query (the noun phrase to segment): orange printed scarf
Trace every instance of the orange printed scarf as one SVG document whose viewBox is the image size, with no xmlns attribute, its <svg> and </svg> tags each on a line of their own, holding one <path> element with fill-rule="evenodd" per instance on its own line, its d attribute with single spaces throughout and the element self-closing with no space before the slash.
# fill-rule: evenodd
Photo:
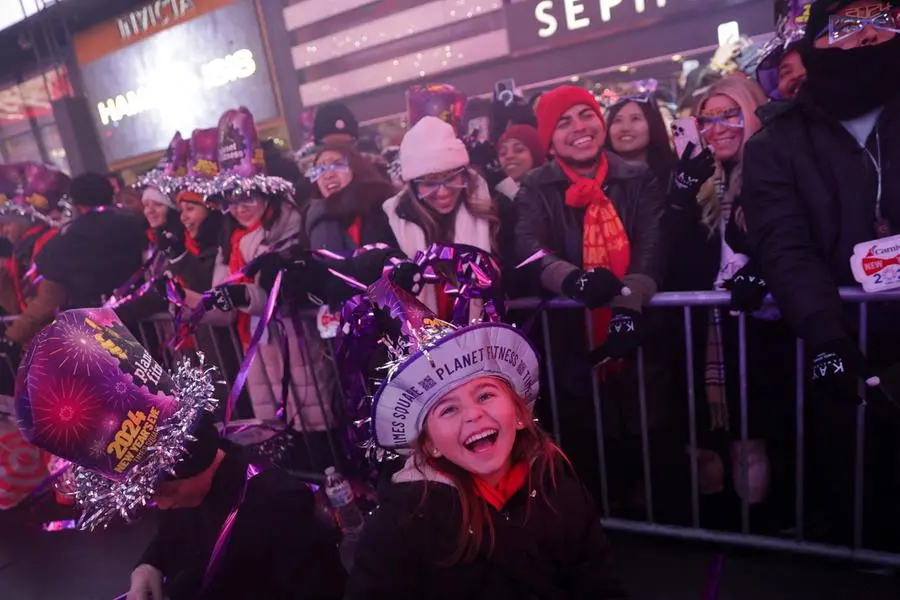
<svg viewBox="0 0 900 600">
<path fill-rule="evenodd" d="M 575 208 L 586 208 L 584 216 L 583 251 L 583 269 L 587 271 L 597 268 L 606 268 L 620 279 L 626 275 L 630 262 L 630 244 L 622 222 L 612 203 L 605 193 L 602 187 L 608 173 L 609 166 L 606 152 L 600 154 L 597 171 L 593 179 L 578 175 L 561 161 L 556 161 L 572 183 L 566 191 L 565 200 L 566 205 Z M 597 346 L 605 341 L 611 319 L 611 309 L 601 308 L 593 311 L 594 338 Z"/>
<path fill-rule="evenodd" d="M 229 270 L 231 274 L 238 273 L 246 264 L 240 249 L 240 243 L 244 236 L 256 230 L 261 226 L 259 222 L 249 228 L 237 228 L 232 232 L 230 240 L 231 251 L 229 261 Z M 242 311 L 237 311 L 236 324 L 239 338 L 241 341 L 243 349 L 246 350 L 251 340 L 250 315 Z M 231 283 L 235 284 L 248 283 L 254 283 L 251 278 L 245 276 Z"/>
</svg>

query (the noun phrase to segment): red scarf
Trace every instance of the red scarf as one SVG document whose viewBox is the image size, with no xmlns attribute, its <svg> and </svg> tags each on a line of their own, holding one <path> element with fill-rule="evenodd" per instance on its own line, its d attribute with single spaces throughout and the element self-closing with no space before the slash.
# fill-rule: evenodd
<svg viewBox="0 0 900 600">
<path fill-rule="evenodd" d="M 358 248 L 361 244 L 361 217 L 357 217 L 349 227 L 347 232 L 350 237 Z"/>
<path fill-rule="evenodd" d="M 198 256 L 200 252 L 199 246 L 197 244 L 196 240 L 185 230 L 185 247 L 188 253 L 194 256 Z"/>
<path fill-rule="evenodd" d="M 157 238 L 155 229 L 151 228 L 148 228 L 147 233 L 147 237 L 151 245 L 156 246 L 157 244 Z"/>
<path fill-rule="evenodd" d="M 524 487 L 527 481 L 529 473 L 529 466 L 524 462 L 519 462 L 513 466 L 510 470 L 501 480 L 496 487 L 488 483 L 478 476 L 474 476 L 475 490 L 476 494 L 497 510 L 501 510 L 511 497 Z"/>
<path fill-rule="evenodd" d="M 249 228 L 237 228 L 232 232 L 230 240 L 231 250 L 229 264 L 229 270 L 231 274 L 238 273 L 246 264 L 241 252 L 240 245 L 241 240 L 248 234 L 256 230 L 262 225 L 258 222 Z M 245 312 L 238 311 L 236 319 L 237 330 L 244 350 L 248 347 L 251 339 L 250 320 L 250 315 Z M 246 283 L 254 283 L 251 278 L 245 276 L 233 282 L 233 284 Z"/>
<path fill-rule="evenodd" d="M 626 275 L 630 262 L 630 244 L 622 222 L 618 215 L 614 206 L 603 190 L 603 185 L 609 168 L 606 152 L 600 154 L 596 176 L 592 179 L 577 174 L 561 161 L 556 161 L 572 183 L 566 191 L 565 202 L 568 207 L 585 208 L 583 242 L 583 267 L 586 271 L 597 268 L 606 268 L 620 279 Z M 605 341 L 611 319 L 611 310 L 607 308 L 593 310 L 593 318 L 595 341 L 598 345 Z"/>
</svg>

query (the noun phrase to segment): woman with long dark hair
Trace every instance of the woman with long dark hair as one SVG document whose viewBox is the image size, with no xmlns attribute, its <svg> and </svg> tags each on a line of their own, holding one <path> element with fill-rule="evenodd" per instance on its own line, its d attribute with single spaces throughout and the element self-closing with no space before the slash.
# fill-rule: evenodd
<svg viewBox="0 0 900 600">
<path fill-rule="evenodd" d="M 646 165 L 656 177 L 660 188 L 667 191 L 675 166 L 676 156 L 671 145 L 663 116 L 651 95 L 627 96 L 611 106 L 606 114 L 609 125 L 609 133 L 605 146 L 627 161 L 635 164 Z"/>
<path fill-rule="evenodd" d="M 305 226 L 311 250 L 324 249 L 346 256 L 361 246 L 380 242 L 395 247 L 396 241 L 381 205 L 396 193 L 393 184 L 379 172 L 375 166 L 350 145 L 332 142 L 325 144 L 316 156 L 314 164 L 307 172 L 307 176 L 314 185 L 306 215 Z"/>
<path fill-rule="evenodd" d="M 469 155 L 464 144 L 457 136 L 452 126 L 435 117 L 426 116 L 405 134 L 400 149 L 401 172 L 407 187 L 383 204 L 383 208 L 400 250 L 410 259 L 433 243 L 470 245 L 495 254 L 499 251 L 498 237 L 499 221 L 497 208 L 484 179 L 469 167 Z M 443 293 L 442 286 L 425 285 L 419 296 L 420 300 L 443 318 L 448 318 L 452 311 L 453 299 Z M 473 302 L 473 311 L 480 311 L 480 307 Z"/>
</svg>

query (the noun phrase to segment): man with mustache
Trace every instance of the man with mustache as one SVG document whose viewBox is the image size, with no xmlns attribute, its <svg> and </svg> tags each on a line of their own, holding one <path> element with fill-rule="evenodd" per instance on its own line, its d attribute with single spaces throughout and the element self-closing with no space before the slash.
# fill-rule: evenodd
<svg viewBox="0 0 900 600">
<path fill-rule="evenodd" d="M 837 288 L 857 285 L 850 266 L 855 245 L 900 233 L 900 170 L 887 167 L 900 161 L 900 80 L 895 73 L 900 60 L 900 3 L 871 0 L 818 0 L 812 5 L 805 36 L 797 48 L 809 73 L 795 103 L 786 106 L 762 131 L 749 141 L 745 149 L 743 196 L 749 239 L 783 315 L 805 343 L 812 358 L 813 426 L 822 438 L 814 453 L 825 485 L 815 496 L 829 499 L 833 522 L 850 524 L 853 485 L 854 430 L 860 381 L 878 385 L 875 373 L 900 361 L 900 350 L 896 342 L 900 329 L 896 304 L 871 304 L 868 313 L 868 359 L 859 352 L 856 336 L 860 332 L 857 308 L 844 309 Z M 879 451 L 866 454 L 879 476 L 867 476 L 873 503 L 866 499 L 867 518 L 880 523 L 879 532 L 899 541 L 900 524 L 890 507 L 878 504 L 900 494 L 897 475 L 900 464 L 900 446 L 895 442 L 899 414 L 884 401 L 883 390 L 869 387 L 867 444 L 881 444 Z"/>
<path fill-rule="evenodd" d="M 566 295 L 592 310 L 593 331 L 586 334 L 583 320 L 565 327 L 560 322 L 570 317 L 581 319 L 581 314 L 558 314 L 555 330 L 569 337 L 553 345 L 554 358 L 563 370 L 557 378 L 566 395 L 565 408 L 574 411 L 560 418 L 589 437 L 595 436 L 591 396 L 590 366 L 585 358 L 585 341 L 592 340 L 598 346 L 588 359 L 592 363 L 627 357 L 639 346 L 644 329 L 641 309 L 656 293 L 660 271 L 660 221 L 664 208 L 655 177 L 644 167 L 635 167 L 603 148 L 608 130 L 595 96 L 586 89 L 566 84 L 543 95 L 536 109 L 540 142 L 552 160 L 524 177 L 514 203 L 517 214 L 516 239 L 518 259 L 523 261 L 539 252 L 544 254 L 534 266 L 543 287 L 551 293 Z M 596 477 L 594 442 L 566 446 L 571 457 L 577 446 L 586 448 L 581 475 L 593 483 Z M 573 341 L 573 337 L 584 336 L 582 341 Z"/>
</svg>

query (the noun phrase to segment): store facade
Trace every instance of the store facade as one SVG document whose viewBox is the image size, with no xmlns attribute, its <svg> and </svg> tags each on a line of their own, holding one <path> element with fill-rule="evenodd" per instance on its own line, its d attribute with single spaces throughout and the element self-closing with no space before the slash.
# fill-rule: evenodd
<svg viewBox="0 0 900 600">
<path fill-rule="evenodd" d="M 108 165 L 115 170 L 126 168 L 139 171 L 153 165 L 176 130 L 187 138 L 195 128 L 214 127 L 220 114 L 230 108 L 242 105 L 251 109 L 264 136 L 275 137 L 285 136 L 285 122 L 278 93 L 274 85 L 263 25 L 254 0 L 159 0 L 144 4 L 77 34 L 74 43 L 80 78 L 93 126 Z"/>
<path fill-rule="evenodd" d="M 510 78 L 526 89 L 587 74 L 661 63 L 654 72 L 679 72 L 679 59 L 711 54 L 718 42 L 719 25 L 736 21 L 742 35 L 757 36 L 774 30 L 771 0 L 515 0 L 503 3 L 498 0 L 442 0 L 427 2 L 408 0 L 384 3 L 373 0 L 345 0 L 337 4 L 324 0 L 301 0 L 284 9 L 285 25 L 293 37 L 293 60 L 301 78 L 300 93 L 306 107 L 337 99 L 348 104 L 361 121 L 376 120 L 405 111 L 405 89 L 414 83 L 437 82 L 448 83 L 471 95 L 490 94 L 495 82 Z M 323 3 L 320 12 L 308 10 L 317 2 Z"/>
</svg>

